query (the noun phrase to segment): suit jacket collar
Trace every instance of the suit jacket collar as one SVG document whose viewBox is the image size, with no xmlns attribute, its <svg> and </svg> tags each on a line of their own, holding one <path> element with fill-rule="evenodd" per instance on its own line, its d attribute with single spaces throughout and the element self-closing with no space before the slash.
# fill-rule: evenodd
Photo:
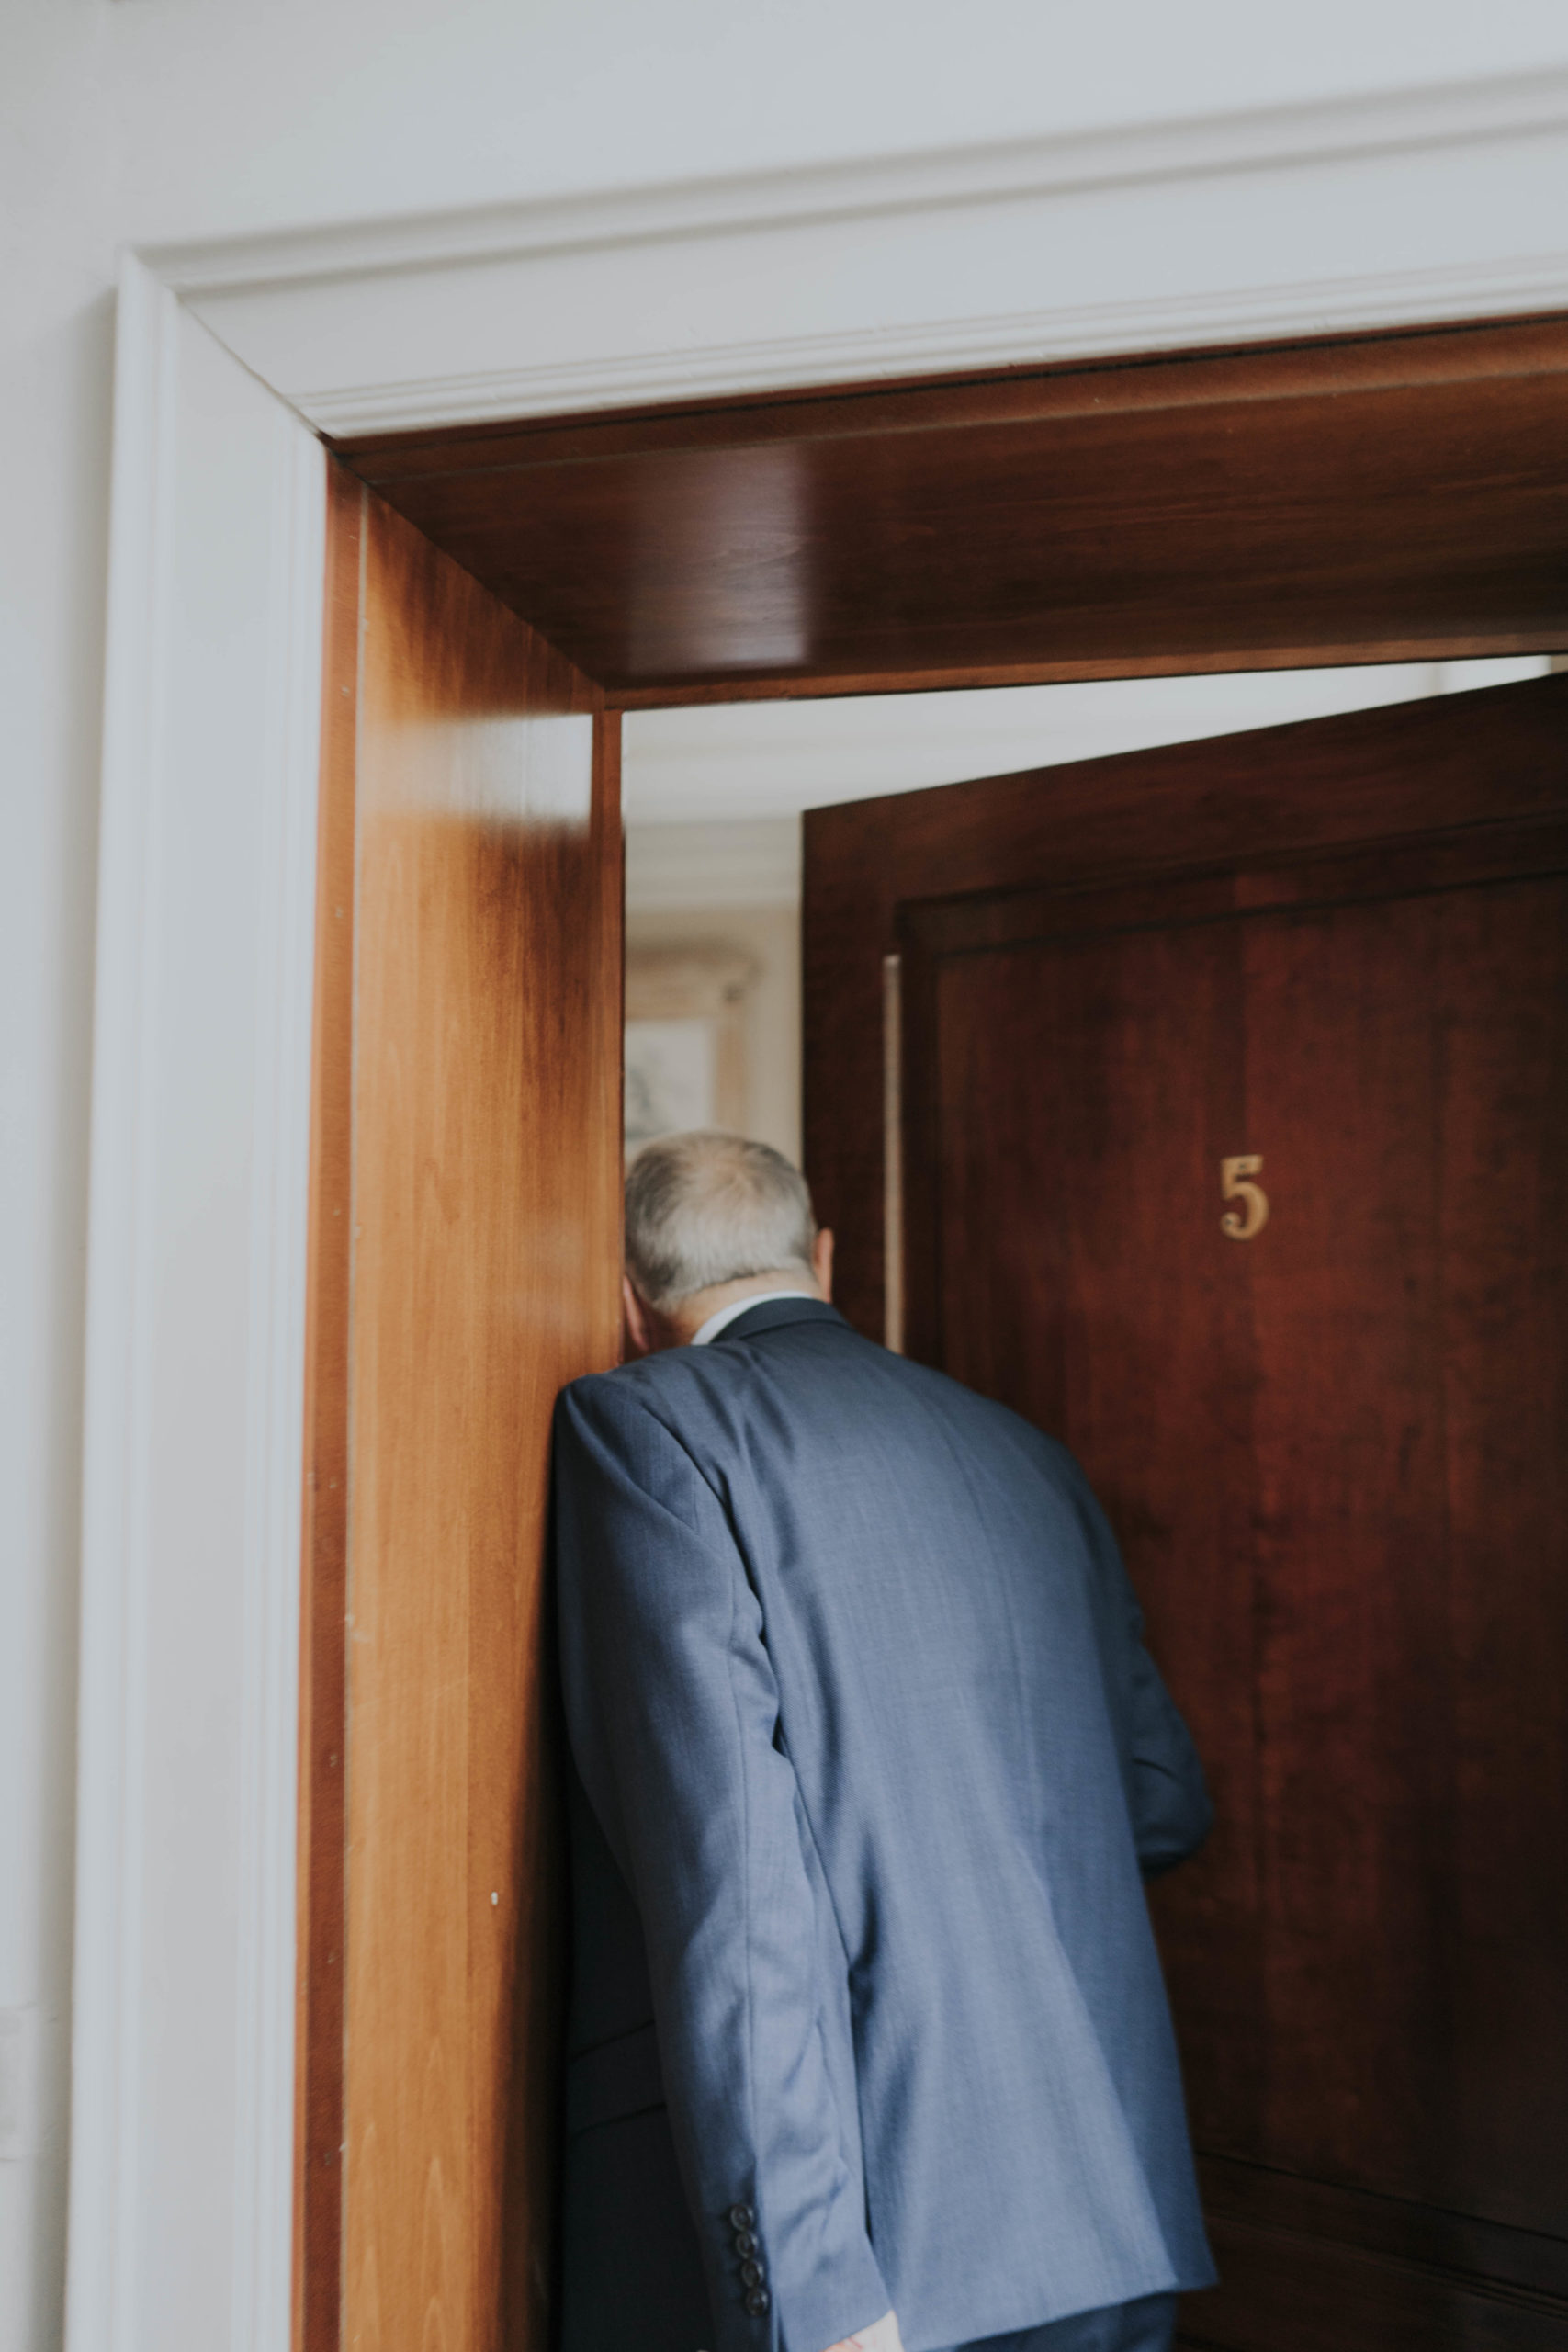
<svg viewBox="0 0 1568 2352">
<path fill-rule="evenodd" d="M 737 1317 L 708 1344 L 718 1349 L 734 1340 L 750 1339 L 780 1327 L 807 1321 L 827 1321 L 849 1329 L 843 1317 L 827 1302 L 802 1295 L 768 1300 Z"/>
</svg>

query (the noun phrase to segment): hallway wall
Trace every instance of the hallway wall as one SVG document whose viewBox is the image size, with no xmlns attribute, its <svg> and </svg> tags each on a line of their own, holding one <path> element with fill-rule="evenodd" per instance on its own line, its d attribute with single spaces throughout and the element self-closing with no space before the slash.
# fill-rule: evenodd
<svg viewBox="0 0 1568 2352">
<path fill-rule="evenodd" d="M 800 1151 L 800 839 L 797 815 L 771 819 L 744 816 L 689 824 L 659 820 L 665 796 L 649 777 L 639 752 L 638 722 L 628 725 L 623 780 L 627 808 L 626 922 L 628 983 L 640 957 L 669 957 L 686 948 L 725 954 L 747 970 L 740 1012 L 745 1069 L 744 1104 L 736 1124 L 798 1161 Z M 729 805 L 750 808 L 745 767 L 728 767 Z"/>
<path fill-rule="evenodd" d="M 798 1164 L 801 1148 L 800 931 L 798 905 L 769 907 L 698 904 L 690 908 L 642 910 L 628 905 L 626 939 L 629 989 L 640 958 L 677 956 L 686 950 L 728 955 L 748 967 L 740 1006 L 744 1077 L 742 1099 L 734 1124 L 744 1134 L 769 1144 Z"/>
</svg>

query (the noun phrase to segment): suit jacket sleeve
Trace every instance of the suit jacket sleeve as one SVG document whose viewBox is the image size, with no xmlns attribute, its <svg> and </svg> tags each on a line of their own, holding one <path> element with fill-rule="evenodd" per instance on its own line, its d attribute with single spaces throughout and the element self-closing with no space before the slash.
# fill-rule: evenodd
<svg viewBox="0 0 1568 2352">
<path fill-rule="evenodd" d="M 1113 1697 L 1122 1729 L 1127 1794 L 1139 1864 L 1145 1878 L 1156 1876 L 1190 1856 L 1202 1843 L 1212 1826 L 1213 1812 L 1201 1764 L 1185 1723 L 1169 1694 L 1143 1638 L 1143 1618 L 1112 1531 L 1077 1463 L 1072 1465 L 1078 1509 L 1099 1575 Z"/>
<path fill-rule="evenodd" d="M 565 1700 L 573 1749 L 587 1793 L 641 1913 L 670 2120 L 710 2281 L 717 2352 L 819 2352 L 884 2314 L 890 2302 L 866 2234 L 863 2183 L 849 2164 L 822 2048 L 811 1888 L 803 1861 L 795 1777 L 779 1739 L 779 1701 L 760 1611 L 723 1504 L 679 1442 L 626 1381 L 605 1375 L 574 1384 L 558 1408 L 556 1454 L 558 1586 Z M 747 2258 L 765 2273 L 761 2288 L 741 2274 Z M 757 2241 L 748 2257 L 739 2232 Z"/>
</svg>

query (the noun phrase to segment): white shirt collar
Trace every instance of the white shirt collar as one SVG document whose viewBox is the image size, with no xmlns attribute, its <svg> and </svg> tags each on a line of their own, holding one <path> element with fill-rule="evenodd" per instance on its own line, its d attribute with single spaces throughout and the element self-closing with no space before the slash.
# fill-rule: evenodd
<svg viewBox="0 0 1568 2352">
<path fill-rule="evenodd" d="M 797 1285 L 791 1285 L 745 1296 L 716 1311 L 701 1325 L 687 1344 L 694 1346 L 706 1345 L 719 1336 L 732 1322 L 757 1306 L 784 1298 L 813 1298 L 817 1295 Z"/>
</svg>

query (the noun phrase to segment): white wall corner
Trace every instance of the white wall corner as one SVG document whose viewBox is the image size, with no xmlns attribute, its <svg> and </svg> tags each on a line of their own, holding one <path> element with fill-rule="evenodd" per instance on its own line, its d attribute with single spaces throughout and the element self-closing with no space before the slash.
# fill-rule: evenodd
<svg viewBox="0 0 1568 2352">
<path fill-rule="evenodd" d="M 178 303 L 150 270 L 130 259 L 122 270 L 117 320 L 113 497 L 99 857 L 84 1424 L 83 1571 L 67 2342 L 74 2352 L 119 2352 L 116 2317 L 134 2293 L 136 2180 L 136 2019 L 140 1987 L 141 1660 L 147 1527 L 142 1477 L 148 1447 L 149 1257 L 146 1216 L 150 1148 L 145 1063 L 153 1031 L 148 985 L 156 909 L 151 896 L 165 585 L 174 358 Z"/>
</svg>

